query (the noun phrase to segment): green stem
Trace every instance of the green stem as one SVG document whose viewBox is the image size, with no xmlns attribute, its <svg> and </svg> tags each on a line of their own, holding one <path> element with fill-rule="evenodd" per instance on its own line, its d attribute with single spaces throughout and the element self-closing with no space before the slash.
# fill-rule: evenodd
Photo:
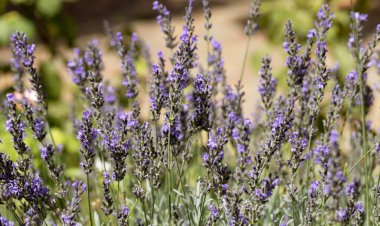
<svg viewBox="0 0 380 226">
<path fill-rule="evenodd" d="M 313 117 L 312 122 L 310 126 L 310 128 L 308 138 L 308 143 L 306 151 L 306 153 L 309 153 L 311 148 L 313 128 L 314 126 L 314 118 L 316 117 Z M 306 175 L 306 185 L 308 191 L 309 188 L 309 177 L 310 163 L 310 159 L 307 160 Z"/>
<path fill-rule="evenodd" d="M 6 201 L 6 205 L 8 208 L 6 209 L 9 209 L 16 220 L 19 224 L 19 225 L 23 225 L 21 220 L 14 209 L 13 210 L 7 202 Z"/>
<path fill-rule="evenodd" d="M 207 35 L 206 33 L 207 39 L 206 41 L 207 45 L 207 60 L 206 58 L 207 64 L 207 73 L 209 77 L 209 71 L 210 65 L 209 61 L 210 53 L 210 40 L 209 33 L 209 29 L 207 29 Z"/>
<path fill-rule="evenodd" d="M 250 46 L 251 36 L 248 36 L 247 44 L 246 47 L 243 60 L 243 64 L 242 67 L 239 81 L 242 81 L 244 74 L 245 67 L 248 55 L 249 48 Z"/>
<path fill-rule="evenodd" d="M 144 214 L 145 223 L 148 225 L 152 225 L 153 224 L 148 224 L 148 221 L 146 212 L 145 201 L 144 203 L 141 199 L 141 202 Z"/>
<path fill-rule="evenodd" d="M 362 151 L 364 155 L 366 150 L 368 150 L 367 134 L 365 117 L 366 117 L 365 113 L 364 92 L 363 76 L 361 72 L 358 73 L 360 73 L 359 78 L 360 79 L 359 84 L 360 92 L 361 106 L 360 104 L 361 114 L 362 134 L 362 140 L 363 138 L 362 145 Z M 365 196 L 366 216 L 366 225 L 369 226 L 370 224 L 370 211 L 369 189 L 370 178 L 369 177 L 369 155 L 365 155 Z"/>
<path fill-rule="evenodd" d="M 201 190 L 202 194 L 200 206 L 200 215 L 198 220 L 198 224 L 196 225 L 200 226 L 202 222 L 203 217 L 204 207 L 205 205 L 204 204 L 206 197 L 207 194 Z M 202 133 L 200 136 L 200 137 L 201 146 L 202 148 L 204 143 Z M 207 173 L 207 181 L 209 181 L 209 176 Z M 209 137 L 209 132 L 208 134 L 208 139 Z M 203 159 L 199 160 L 202 161 L 202 160 Z M 207 144 L 207 141 L 206 142 Z"/>
<path fill-rule="evenodd" d="M 377 181 L 377 184 L 376 189 L 378 189 L 380 184 L 380 173 L 379 173 Z M 377 202 L 376 201 L 376 203 L 377 203 Z"/>
<path fill-rule="evenodd" d="M 152 202 L 151 209 L 151 217 L 152 225 L 154 222 L 154 217 L 155 203 L 155 199 L 154 182 L 153 177 L 154 171 L 154 167 L 152 167 L 151 172 L 151 197 Z M 158 125 L 157 120 L 154 120 L 155 128 L 155 135 L 154 139 L 155 145 L 155 149 L 158 150 Z"/>
<path fill-rule="evenodd" d="M 294 222 L 294 226 L 298 226 L 299 225 L 298 221 L 298 217 L 296 217 L 297 213 L 296 215 L 296 207 L 295 209 L 296 202 L 294 197 L 292 197 L 292 215 L 293 215 L 292 217 Z"/>
<path fill-rule="evenodd" d="M 376 193 L 378 190 L 376 189 L 380 189 L 379 187 L 380 181 L 380 171 L 378 176 L 377 183 L 377 184 L 375 188 L 376 190 L 375 189 Z M 378 209 L 378 200 L 377 202 L 378 198 L 377 194 L 375 194 L 375 206 L 374 208 L 375 210 Z M 375 224 L 377 220 L 377 219 L 375 216 Z"/>
<path fill-rule="evenodd" d="M 151 204 L 150 217 L 151 222 L 152 226 L 154 223 L 154 219 L 155 203 L 155 195 L 153 183 L 153 176 L 152 174 L 150 179 L 151 181 L 151 186 L 150 184 L 151 190 Z"/>
<path fill-rule="evenodd" d="M 362 155 L 360 159 L 355 163 L 353 167 L 350 168 L 347 172 L 346 177 L 350 174 L 357 165 L 376 147 L 376 144 L 374 144 L 366 153 Z"/>
<path fill-rule="evenodd" d="M 297 194 L 291 194 L 292 206 L 292 217 L 294 222 L 294 226 L 298 226 L 299 224 L 299 219 L 297 215 L 296 209 L 297 201 L 295 195 Z M 297 171 L 292 170 L 292 175 L 293 175 L 291 179 L 291 183 L 289 183 L 293 186 L 291 187 L 295 187 L 296 186 L 294 182 L 296 178 L 297 174 Z M 278 190 L 278 188 L 276 192 L 276 197 L 274 198 L 277 198 Z M 275 201 L 277 201 L 276 199 Z"/>
<path fill-rule="evenodd" d="M 137 198 L 132 208 L 126 218 L 126 221 L 127 223 L 130 216 L 133 212 L 137 204 L 138 201 Z"/>
<path fill-rule="evenodd" d="M 51 208 L 53 209 L 53 213 L 54 213 L 61 223 L 63 226 L 63 222 L 60 217 L 60 216 L 57 211 L 57 208 Z M 53 207 L 54 206 L 52 202 L 50 202 L 50 205 Z"/>
<path fill-rule="evenodd" d="M 172 225 L 173 225 L 172 218 L 172 202 L 171 198 L 172 184 L 171 169 L 168 169 L 168 193 L 169 191 L 168 195 L 169 201 L 168 199 L 169 203 L 168 207 L 169 209 L 169 224 Z M 170 164 L 170 161 L 169 162 Z"/>
<path fill-rule="evenodd" d="M 46 226 L 48 226 L 48 225 L 45 219 L 42 221 L 44 222 Z"/>
<path fill-rule="evenodd" d="M 354 97 L 350 98 L 350 99 L 347 111 L 345 115 L 345 119 L 344 117 L 342 125 L 339 135 L 340 133 L 339 138 L 339 144 L 341 144 L 344 129 L 347 122 L 348 117 L 350 112 L 353 101 L 355 98 Z M 357 89 L 357 86 L 356 85 L 353 92 L 355 96 L 355 94 Z"/>
<path fill-rule="evenodd" d="M 154 224 L 154 218 L 155 202 L 155 194 L 153 184 L 153 175 L 151 175 L 151 182 L 152 180 L 151 187 L 151 195 L 152 195 L 151 199 L 152 199 L 151 211 L 150 215 L 151 213 L 151 223 Z"/>
<path fill-rule="evenodd" d="M 182 190 L 184 194 L 184 199 L 186 200 L 187 195 L 186 194 L 186 190 L 185 190 L 183 181 L 182 176 L 182 172 L 180 168 L 179 169 L 178 159 L 179 158 L 175 157 L 176 162 L 177 170 L 179 174 L 179 182 L 181 186 Z M 185 204 L 187 215 L 189 219 L 189 223 L 193 221 L 193 220 L 190 215 L 189 209 L 187 204 L 185 201 L 184 205 Z M 195 223 L 194 221 L 193 223 Z"/>
<path fill-rule="evenodd" d="M 153 225 L 154 219 L 154 205 L 156 198 L 154 194 L 153 179 L 153 175 L 151 175 L 151 179 L 152 183 L 151 182 L 152 201 L 152 206 L 149 208 L 151 208 L 150 213 L 150 217 Z"/>
<path fill-rule="evenodd" d="M 7 207 L 5 210 L 6 214 L 6 218 L 9 219 L 9 213 L 10 211 Z"/>
<path fill-rule="evenodd" d="M 172 158 L 170 146 L 171 131 L 172 111 L 172 107 L 171 107 L 169 116 L 168 137 L 167 156 L 168 160 L 168 189 L 169 213 L 169 224 L 172 225 L 173 225 L 172 218 L 172 209 L 171 211 L 172 205 L 171 195 L 172 191 L 172 171 L 171 173 Z"/>
<path fill-rule="evenodd" d="M 362 137 L 362 153 L 364 154 L 367 149 L 368 151 L 368 146 L 366 126 L 366 118 L 364 92 L 364 88 L 363 70 L 362 66 L 363 62 L 360 51 L 360 40 L 358 35 L 360 31 L 354 29 L 353 35 L 354 33 L 354 56 L 357 62 L 356 67 L 358 75 L 359 81 L 360 102 L 361 100 L 360 108 L 361 115 Z M 370 224 L 370 211 L 369 188 L 369 184 L 370 182 L 368 164 L 369 166 L 369 156 L 365 154 L 365 176 L 364 174 L 365 180 L 365 200 L 366 218 L 365 216 L 366 225 L 369 226 Z M 353 19 L 353 28 L 358 26 Z"/>
<path fill-rule="evenodd" d="M 322 194 L 322 215 L 321 213 L 322 220 L 322 224 L 320 225 L 326 225 L 325 222 L 325 196 L 326 195 Z M 323 191 L 323 188 L 322 189 Z"/>
<path fill-rule="evenodd" d="M 198 223 L 198 226 L 202 225 L 202 221 L 203 217 L 204 207 L 206 205 L 204 205 L 206 197 L 206 194 L 202 192 L 202 197 L 201 204 L 200 215 Z"/>
<path fill-rule="evenodd" d="M 118 214 L 119 214 L 119 210 L 118 203 L 120 195 L 120 181 L 117 181 L 117 194 L 115 202 L 117 203 L 115 203 L 116 205 L 116 213 L 117 225 L 119 225 Z"/>
<path fill-rule="evenodd" d="M 89 213 L 90 221 L 90 225 L 93 226 L 92 213 L 91 205 L 90 192 L 89 174 L 89 173 L 86 174 L 87 180 L 87 188 L 88 204 Z"/>
</svg>

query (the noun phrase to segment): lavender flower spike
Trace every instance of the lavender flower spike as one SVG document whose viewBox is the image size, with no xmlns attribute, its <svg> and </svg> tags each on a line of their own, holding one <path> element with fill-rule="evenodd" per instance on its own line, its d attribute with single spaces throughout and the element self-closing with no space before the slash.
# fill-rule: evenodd
<svg viewBox="0 0 380 226">
<path fill-rule="evenodd" d="M 261 0 L 252 0 L 250 9 L 249 13 L 249 17 L 245 28 L 245 33 L 247 36 L 251 36 L 255 34 L 258 28 L 257 20 L 261 15 L 260 8 Z"/>
<path fill-rule="evenodd" d="M 94 143 L 96 139 L 97 135 L 97 131 L 93 128 L 92 129 L 91 114 L 88 110 L 83 113 L 82 121 L 79 128 L 77 136 L 78 139 L 81 144 L 81 148 L 80 151 L 83 158 L 81 164 L 84 169 L 85 173 L 87 174 L 91 173 L 93 169 L 93 165 L 95 160 L 95 156 Z"/>
<path fill-rule="evenodd" d="M 82 92 L 84 92 L 85 88 L 85 84 L 87 75 L 86 73 L 84 59 L 82 55 L 83 55 L 80 49 L 74 49 L 74 59 L 72 60 L 67 63 L 67 67 L 72 78 L 72 81 L 81 88 Z"/>
<path fill-rule="evenodd" d="M 25 92 L 24 91 L 23 77 L 24 71 L 22 65 L 22 59 L 23 57 L 20 50 L 17 45 L 15 40 L 16 38 L 16 34 L 13 34 L 10 39 L 11 43 L 11 50 L 13 58 L 12 58 L 10 62 L 12 71 L 13 71 L 14 75 L 14 86 L 15 90 L 21 93 Z"/>
<path fill-rule="evenodd" d="M 103 175 L 103 191 L 104 199 L 101 207 L 105 215 L 109 215 L 112 214 L 113 210 L 112 204 L 113 206 L 113 200 L 111 194 L 110 180 L 109 176 L 107 172 L 104 172 Z"/>
<path fill-rule="evenodd" d="M 87 190 L 87 186 L 81 181 L 75 180 L 72 184 L 72 186 L 74 190 L 74 195 L 71 201 L 67 203 L 68 209 L 64 210 L 62 216 L 61 214 L 61 219 L 65 225 L 76 225 L 75 218 L 79 213 L 80 211 L 79 207 L 81 199 L 81 195 Z"/>
<path fill-rule="evenodd" d="M 137 86 L 137 74 L 134 63 L 132 57 L 128 54 L 127 53 L 122 61 L 122 71 L 123 77 L 124 79 L 123 84 L 126 88 L 126 96 L 129 98 L 134 98 L 136 97 L 138 93 Z"/>
<path fill-rule="evenodd" d="M 210 81 L 201 74 L 198 74 L 194 86 L 193 98 L 194 104 L 194 111 L 192 117 L 192 125 L 197 129 L 202 129 L 206 131 L 209 131 L 211 127 L 212 122 L 210 120 L 210 116 L 212 104 L 211 98 L 212 94 L 212 88 L 210 84 L 209 85 Z"/>
<path fill-rule="evenodd" d="M 272 77 L 270 64 L 271 62 L 271 58 L 267 56 L 262 59 L 262 65 L 259 72 L 260 79 L 259 82 L 260 83 L 259 88 L 259 92 L 261 96 L 262 102 L 264 106 L 265 111 L 267 111 L 271 108 L 274 95 L 275 95 L 276 90 L 277 80 L 276 79 Z"/>
<path fill-rule="evenodd" d="M 34 53 L 36 47 L 35 44 L 29 44 L 27 37 L 24 33 L 15 32 L 11 37 L 11 41 L 14 45 L 15 53 L 18 57 L 22 59 L 22 62 L 25 69 L 31 76 L 30 81 L 32 85 L 33 90 L 36 92 L 37 96 L 38 102 L 42 108 L 38 110 L 41 112 L 46 113 L 47 108 L 46 97 L 45 93 L 43 89 L 43 85 L 41 80 L 41 76 L 38 72 L 34 65 L 35 58 Z"/>
<path fill-rule="evenodd" d="M 127 138 L 128 129 L 132 121 L 129 114 L 122 113 L 119 115 L 120 127 L 120 132 L 118 133 L 114 131 L 110 134 L 110 136 L 105 139 L 106 145 L 110 152 L 110 155 L 113 160 L 114 165 L 113 168 L 113 172 L 112 176 L 113 180 L 120 181 L 125 177 L 126 171 L 126 159 L 128 155 L 128 151 L 131 146 L 130 142 Z"/>
<path fill-rule="evenodd" d="M 102 74 L 103 67 L 102 54 L 98 47 L 99 43 L 97 40 L 93 40 L 88 44 L 88 48 L 84 53 L 84 61 L 87 66 L 89 71 L 91 71 L 94 75 L 94 81 L 98 83 L 102 81 Z"/>
<path fill-rule="evenodd" d="M 159 14 L 156 19 L 158 24 L 160 25 L 162 31 L 165 35 L 166 47 L 172 50 L 177 46 L 176 40 L 176 36 L 174 34 L 174 27 L 172 24 L 172 18 L 169 10 L 162 4 L 157 1 L 153 1 L 153 10 L 157 11 Z"/>
<path fill-rule="evenodd" d="M 17 113 L 14 95 L 8 92 L 7 96 L 8 114 L 8 118 L 6 122 L 6 129 L 12 136 L 13 146 L 19 156 L 19 161 L 18 166 L 21 172 L 26 173 L 31 166 L 30 164 L 31 160 L 31 156 L 30 149 L 23 140 L 25 136 L 25 123 L 22 119 L 20 114 Z"/>
<path fill-rule="evenodd" d="M 156 64 L 155 63 L 152 67 L 153 75 L 153 79 L 151 87 L 150 96 L 151 107 L 150 108 L 152 115 L 154 121 L 157 121 L 159 119 L 161 110 L 163 107 L 166 94 L 166 92 L 162 76 L 164 74 L 163 73 L 160 67 Z"/>
</svg>

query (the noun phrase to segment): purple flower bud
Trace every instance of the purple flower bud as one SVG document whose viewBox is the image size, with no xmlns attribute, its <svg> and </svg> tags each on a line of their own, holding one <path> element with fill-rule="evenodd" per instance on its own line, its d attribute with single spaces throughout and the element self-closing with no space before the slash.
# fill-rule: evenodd
<svg viewBox="0 0 380 226">
<path fill-rule="evenodd" d="M 219 213 L 218 209 L 213 205 L 212 204 L 209 206 L 209 210 L 212 216 L 214 217 L 218 217 Z"/>
<path fill-rule="evenodd" d="M 83 112 L 83 118 L 87 120 L 89 120 L 89 118 L 91 114 L 88 110 L 87 110 Z"/>
<path fill-rule="evenodd" d="M 175 42 L 176 38 L 174 35 L 174 28 L 172 24 L 172 19 L 169 11 L 164 5 L 159 3 L 158 1 L 154 1 L 153 4 L 153 10 L 157 11 L 159 14 L 156 18 L 157 23 L 160 25 L 162 31 L 165 35 L 166 46 L 170 49 L 172 49 L 172 50 L 176 47 L 177 43 Z"/>
<path fill-rule="evenodd" d="M 228 191 L 229 185 L 227 184 L 221 184 L 220 186 L 222 189 L 226 191 L 227 189 Z"/>
<path fill-rule="evenodd" d="M 325 195 L 330 195 L 331 193 L 331 189 L 330 185 L 326 185 L 323 187 L 323 191 Z"/>
<path fill-rule="evenodd" d="M 358 12 L 351 12 L 351 18 L 358 21 L 363 22 L 367 20 L 368 19 L 368 15 L 366 14 L 362 14 Z"/>
<path fill-rule="evenodd" d="M 155 10 L 158 10 L 159 8 L 159 2 L 158 1 L 154 1 L 153 4 L 153 8 L 151 9 Z"/>
<path fill-rule="evenodd" d="M 359 185 L 358 181 L 355 180 L 353 181 L 347 185 L 345 191 L 347 195 L 352 195 L 356 196 L 358 193 Z"/>
<path fill-rule="evenodd" d="M 0 225 L 5 226 L 14 226 L 14 223 L 11 221 L 10 221 L 4 217 L 3 218 L 0 214 Z"/>
<path fill-rule="evenodd" d="M 312 29 L 308 32 L 307 37 L 307 38 L 311 39 L 315 37 L 316 37 L 317 33 L 316 35 L 316 30 L 314 29 Z"/>
<path fill-rule="evenodd" d="M 276 186 L 280 184 L 280 179 L 276 178 L 276 179 L 272 181 L 272 186 Z"/>
<path fill-rule="evenodd" d="M 42 159 L 46 160 L 48 157 L 48 151 L 47 147 L 43 146 L 45 147 L 40 148 L 42 149 L 40 150 Z"/>
<path fill-rule="evenodd" d="M 251 36 L 255 34 L 258 29 L 258 24 L 257 22 L 259 18 L 261 15 L 260 9 L 260 5 L 261 1 L 252 1 L 249 12 L 249 17 L 246 24 L 245 29 L 245 33 L 247 36 Z"/>
<path fill-rule="evenodd" d="M 7 101 L 10 102 L 14 102 L 14 95 L 11 93 L 9 93 L 5 96 L 7 97 Z"/>
<path fill-rule="evenodd" d="M 346 82 L 354 82 L 358 79 L 358 75 L 356 71 L 352 70 L 346 77 Z"/>
<path fill-rule="evenodd" d="M 362 202 L 360 200 L 355 206 L 355 210 L 359 212 L 361 214 L 363 214 L 365 211 L 365 209 Z"/>
<path fill-rule="evenodd" d="M 326 157 L 327 159 L 330 155 L 330 151 L 328 147 L 327 146 L 319 145 L 314 149 L 314 154 L 316 158 L 315 159 L 315 163 L 320 164 L 318 163 L 322 163 L 322 161 L 326 161 Z"/>
<path fill-rule="evenodd" d="M 337 130 L 332 130 L 330 135 L 330 139 L 332 143 L 338 143 L 339 139 L 339 134 Z"/>
<path fill-rule="evenodd" d="M 209 161 L 209 157 L 208 153 L 204 153 L 203 156 L 203 160 L 204 162 L 208 162 Z"/>
<path fill-rule="evenodd" d="M 349 214 L 347 208 L 343 208 L 345 209 L 338 210 L 337 213 L 337 218 L 339 222 L 342 222 L 347 220 L 349 216 Z"/>
<path fill-rule="evenodd" d="M 310 196 L 314 196 L 316 193 L 320 185 L 319 181 L 313 181 L 312 183 L 311 181 L 310 187 L 308 192 Z"/>
<path fill-rule="evenodd" d="M 137 42 L 138 38 L 137 34 L 136 33 L 132 33 L 131 38 L 132 43 L 133 42 Z"/>
<path fill-rule="evenodd" d="M 104 98 L 106 103 L 110 103 L 111 104 L 115 102 L 116 100 L 115 91 L 113 87 L 112 86 L 108 86 L 105 93 L 105 98 Z"/>
<path fill-rule="evenodd" d="M 217 148 L 217 141 L 216 141 L 214 136 L 211 132 L 210 135 L 207 146 L 211 149 L 213 148 Z"/>
</svg>

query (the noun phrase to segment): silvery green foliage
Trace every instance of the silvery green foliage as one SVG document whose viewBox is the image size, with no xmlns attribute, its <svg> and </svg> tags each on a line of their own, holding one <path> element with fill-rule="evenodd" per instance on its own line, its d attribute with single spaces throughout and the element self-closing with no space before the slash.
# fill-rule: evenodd
<svg viewBox="0 0 380 226">
<path fill-rule="evenodd" d="M 378 55 L 373 61 L 376 46 L 380 38 L 380 25 L 367 46 L 363 44 L 363 25 L 368 16 L 355 12 L 351 13 L 351 32 L 347 43 L 357 65 L 341 81 L 336 67 L 330 68 L 326 62 L 329 44 L 327 34 L 333 24 L 333 14 L 328 5 L 323 5 L 317 13 L 314 26 L 307 35 L 305 44 L 299 41 L 291 20 L 285 23 L 284 42 L 287 90 L 277 94 L 277 75 L 271 70 L 272 58 L 264 55 L 258 75 L 261 112 L 255 112 L 262 117 L 251 118 L 244 113 L 245 89 L 250 87 L 239 80 L 235 85 L 228 85 L 221 45 L 212 34 L 212 10 L 209 0 L 203 0 L 205 36 L 207 47 L 207 66 L 202 64 L 197 53 L 198 39 L 194 32 L 193 0 L 186 7 L 182 32 L 177 38 L 169 9 L 164 4 L 154 1 L 153 8 L 158 14 L 157 21 L 164 35 L 165 44 L 173 54 L 167 57 L 160 51 L 153 63 L 143 37 L 139 37 L 134 33 L 128 38 L 106 26 L 107 33 L 110 37 L 110 45 L 121 61 L 120 86 L 112 86 L 104 77 L 104 64 L 102 51 L 97 41 L 91 41 L 84 50 L 76 49 L 66 66 L 78 91 L 75 100 L 73 131 L 79 145 L 77 153 L 67 153 L 65 147 L 55 143 L 47 116 L 47 104 L 42 81 L 35 63 L 35 44 L 30 44 L 25 34 L 18 32 L 11 36 L 11 67 L 17 81 L 14 86 L 15 93 L 9 93 L 3 107 L 6 118 L 6 130 L 10 135 L 14 147 L 5 147 L 16 153 L 12 158 L 0 152 L 0 204 L 1 208 L 0 225 L 87 225 L 95 222 L 112 225 L 360 225 L 365 221 L 369 225 L 380 224 L 380 194 L 379 179 L 374 177 L 380 154 L 379 135 L 365 119 L 374 99 L 374 87 L 367 83 L 370 63 L 380 69 Z M 261 14 L 259 0 L 252 0 L 245 32 L 250 37 L 258 31 L 258 19 Z M 137 61 L 145 63 L 148 69 L 148 93 L 143 89 L 145 80 L 136 66 Z M 149 94 L 149 118 L 142 118 L 140 99 Z M 73 178 L 65 167 L 67 155 L 81 171 Z M 351 148 L 342 145 L 346 128 L 351 132 Z M 36 102 L 24 95 L 30 86 L 36 92 Z M 360 167 L 362 158 L 373 160 L 364 167 Z M 31 86 L 24 84 L 26 75 L 30 76 Z M 361 109 L 361 124 L 355 108 Z M 35 145 L 29 145 L 26 136 L 35 141 Z M 36 164 L 36 159 L 42 161 L 42 166 Z"/>
</svg>

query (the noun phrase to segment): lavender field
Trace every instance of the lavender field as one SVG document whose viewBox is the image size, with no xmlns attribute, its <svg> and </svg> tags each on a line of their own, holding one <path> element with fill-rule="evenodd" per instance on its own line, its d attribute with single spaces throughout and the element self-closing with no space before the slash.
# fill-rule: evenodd
<svg viewBox="0 0 380 226">
<path fill-rule="evenodd" d="M 290 20 L 281 21 L 282 32 L 276 31 L 285 58 L 280 61 L 255 43 L 259 32 L 273 25 L 262 9 L 265 0 L 252 0 L 246 11 L 248 19 L 244 21 L 245 47 L 241 56 L 227 56 L 214 30 L 213 5 L 207 0 L 188 0 L 183 11 L 182 25 L 178 27 L 173 24 L 173 14 L 163 2 L 154 1 L 151 7 L 164 44 L 158 52 L 153 52 L 149 45 L 150 37 L 119 31 L 108 21 L 98 25 L 104 27 L 106 47 L 96 39 L 76 48 L 72 48 L 68 57 L 59 48 L 51 50 L 63 59 L 70 78 L 70 85 L 50 76 L 56 69 L 39 64 L 39 46 L 22 30 L 14 32 L 9 38 L 10 59 L 7 63 L 13 77 L 12 86 L 0 90 L 1 105 L 0 128 L 0 226 L 23 225 L 205 225 L 380 225 L 380 137 L 377 93 L 380 85 L 370 77 L 380 75 L 380 24 L 369 28 L 365 24 L 373 24 L 367 14 L 356 11 L 353 5 L 346 16 L 349 25 L 345 27 L 335 21 L 344 21 L 342 12 L 335 14 L 329 4 L 320 5 L 304 35 L 298 34 L 297 24 Z M 328 56 L 341 39 L 345 39 L 344 50 L 335 56 L 333 64 Z M 254 63 L 260 67 L 254 72 L 258 79 L 255 85 L 247 76 Z M 224 59 L 239 59 L 231 76 Z M 345 37 L 333 42 L 330 36 L 344 30 L 349 34 Z M 202 22 L 195 22 L 194 12 L 197 4 L 202 11 Z M 107 72 L 107 65 L 116 63 L 120 70 L 112 75 Z M 73 98 L 66 102 L 57 93 L 62 91 L 70 93 Z M 253 44 L 260 57 L 250 58 Z M 202 31 L 202 35 L 197 35 L 196 29 Z M 111 53 L 114 58 L 106 59 Z"/>
</svg>

